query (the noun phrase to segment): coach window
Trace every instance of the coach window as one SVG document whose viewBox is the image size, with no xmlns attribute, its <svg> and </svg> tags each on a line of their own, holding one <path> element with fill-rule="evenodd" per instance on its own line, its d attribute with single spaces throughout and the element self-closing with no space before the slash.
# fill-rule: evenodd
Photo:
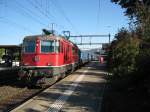
<svg viewBox="0 0 150 112">
<path fill-rule="evenodd" d="M 52 40 L 44 41 L 43 39 L 41 42 L 41 52 L 43 53 L 54 52 L 54 41 Z"/>
</svg>

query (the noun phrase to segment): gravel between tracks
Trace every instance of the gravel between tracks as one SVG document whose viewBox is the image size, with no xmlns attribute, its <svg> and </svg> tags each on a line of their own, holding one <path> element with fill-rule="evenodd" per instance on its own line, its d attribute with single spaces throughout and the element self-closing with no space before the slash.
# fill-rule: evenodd
<svg viewBox="0 0 150 112">
<path fill-rule="evenodd" d="M 6 78 L 3 77 L 2 81 L 0 77 L 0 112 L 7 112 L 11 110 L 19 105 L 32 97 L 36 94 L 45 89 L 38 88 L 30 89 L 26 87 L 22 87 L 21 88 L 20 83 L 17 79 L 13 78 L 13 80 L 11 75 L 11 77 L 9 80 L 8 77 Z M 69 77 L 65 77 L 64 80 L 67 78 L 71 78 Z M 6 79 L 8 80 L 3 80 Z M 12 75 L 12 73 L 10 74 Z M 59 83 L 58 81 L 57 83 Z M 53 82 L 52 84 L 54 84 Z"/>
<path fill-rule="evenodd" d="M 1 100 L 0 105 L 2 101 L 12 97 L 15 95 L 21 94 L 23 92 L 27 90 L 27 88 L 19 88 L 8 86 L 4 86 L 0 87 L 0 102 Z"/>
<path fill-rule="evenodd" d="M 2 111 L 3 112 L 8 111 L 13 108 L 20 104 L 20 103 L 24 101 L 28 98 L 32 96 L 34 94 L 40 90 L 41 89 L 29 89 L 25 87 L 23 88 L 15 87 L 7 86 L 4 86 L 0 87 L 0 112 Z"/>
<path fill-rule="evenodd" d="M 17 71 L 0 71 L 0 112 L 7 112 L 11 109 L 18 105 L 30 97 L 34 94 L 41 90 L 40 88 L 33 89 L 29 89 L 26 87 L 22 86 L 20 81 L 17 78 Z"/>
</svg>

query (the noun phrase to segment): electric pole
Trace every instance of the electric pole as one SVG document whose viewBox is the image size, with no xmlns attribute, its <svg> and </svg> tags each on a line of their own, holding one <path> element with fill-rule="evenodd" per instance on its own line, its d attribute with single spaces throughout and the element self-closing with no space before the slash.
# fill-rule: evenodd
<svg viewBox="0 0 150 112">
<path fill-rule="evenodd" d="M 52 34 L 54 34 L 54 23 L 51 23 L 51 26 Z"/>
</svg>

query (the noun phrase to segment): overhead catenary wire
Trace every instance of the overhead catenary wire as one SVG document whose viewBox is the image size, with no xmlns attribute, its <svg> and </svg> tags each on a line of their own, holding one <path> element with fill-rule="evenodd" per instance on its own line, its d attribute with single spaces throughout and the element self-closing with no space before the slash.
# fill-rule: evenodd
<svg viewBox="0 0 150 112">
<path fill-rule="evenodd" d="M 16 0 L 14 0 L 13 3 L 14 4 L 12 8 L 14 9 L 11 11 L 15 11 L 15 12 L 24 16 L 39 24 L 43 26 L 47 26 L 47 24 L 45 24 L 42 20 L 41 22 L 41 17 L 37 16 L 39 17 L 34 16 L 36 15 L 34 11 L 35 10 L 33 10 L 30 8 L 25 6 L 20 2 Z M 26 26 L 22 24 L 22 25 L 17 22 L 12 20 L 13 19 L 8 18 L 8 19 L 4 18 L 1 22 L 3 22 L 7 24 L 11 25 L 18 28 L 29 32 L 33 32 L 32 30 L 27 27 L 24 27 Z M 48 6 L 48 1 L 46 2 L 47 6 L 46 7 L 44 16 L 45 16 L 49 19 L 51 19 L 47 17 L 52 16 L 50 15 L 48 16 L 48 10 L 49 4 Z M 57 23 L 54 24 L 58 25 L 56 26 L 62 29 L 66 29 L 65 28 L 64 26 Z M 42 0 L 41 0 L 41 4 L 42 8 L 44 6 Z M 34 2 L 33 3 L 35 6 Z M 42 10 L 41 8 L 40 10 Z M 44 12 L 43 10 L 42 12 Z M 5 19 L 5 21 L 3 20 Z M 69 22 L 69 19 L 68 20 Z"/>
<path fill-rule="evenodd" d="M 42 22 L 44 21 L 41 21 L 32 15 L 35 14 L 33 11 L 25 7 L 20 3 L 16 0 L 14 0 L 14 1 L 19 9 L 21 9 L 21 11 L 19 10 L 14 10 L 16 11 L 20 13 L 20 14 L 24 14 L 24 16 L 28 17 L 37 23 L 44 26 L 48 25 Z M 32 13 L 32 14 L 31 15 L 31 13 Z"/>
<path fill-rule="evenodd" d="M 45 17 L 49 20 L 51 21 L 52 18 L 53 19 L 56 20 L 56 17 L 55 16 L 51 14 L 49 10 L 50 10 L 50 5 L 49 0 L 46 0 L 45 3 L 45 8 L 46 9 L 41 9 L 44 8 L 44 3 L 42 1 L 40 2 L 37 1 L 36 3 L 30 0 L 27 1 L 38 11 Z M 64 30 L 66 28 L 64 26 L 59 24 L 55 22 L 51 22 L 47 24 L 55 23 L 55 26 L 60 28 Z M 48 24 L 47 26 L 49 26 Z M 45 13 L 44 11 L 45 10 Z M 50 18 L 51 18 L 51 19 L 50 19 Z"/>
<path fill-rule="evenodd" d="M 98 0 L 98 6 L 97 19 L 97 28 L 99 26 L 100 22 L 100 16 L 101 6 L 101 2 L 102 1 Z"/>
<path fill-rule="evenodd" d="M 14 4 L 13 7 L 14 7 L 12 11 L 18 12 L 17 13 L 22 15 L 43 26 L 47 26 L 46 27 L 51 23 L 46 24 L 44 21 L 46 20 L 42 21 L 43 20 L 41 16 L 37 16 L 36 18 L 36 12 L 33 11 L 36 11 L 31 9 L 31 8 L 25 6 L 19 1 L 18 0 L 14 0 L 13 3 Z M 52 18 L 50 17 L 55 18 L 51 13 L 50 15 L 48 11 L 49 3 L 51 1 L 46 0 L 48 1 L 44 2 L 41 0 L 41 4 L 40 5 L 40 1 L 37 0 L 36 2 L 38 4 L 34 4 L 36 3 L 34 2 L 30 0 L 26 1 L 31 4 L 30 5 L 30 6 L 32 5 L 33 7 L 37 9 L 38 13 L 39 13 L 45 17 L 46 18 L 50 20 Z M 70 25 L 74 30 L 75 28 L 74 26 L 68 17 L 66 15 L 62 8 L 59 8 L 60 11 L 59 11 Z M 64 26 L 59 24 L 55 22 L 52 22 L 56 24 L 56 26 L 62 29 L 66 29 L 65 28 Z M 45 12 L 44 14 L 44 10 L 41 9 L 45 6 Z M 61 7 L 59 3 L 58 5 L 60 7 Z M 55 4 L 56 6 L 57 8 L 57 4 Z"/>
<path fill-rule="evenodd" d="M 0 0 L 0 18 L 3 18 L 6 12 L 5 13 L 6 5 L 6 1 L 4 0 Z"/>
<path fill-rule="evenodd" d="M 1 22 L 9 25 L 13 27 L 17 27 L 16 28 L 24 30 L 28 32 L 32 33 L 34 32 L 30 29 L 26 27 L 15 22 L 6 18 L 1 18 L 0 21 Z"/>
<path fill-rule="evenodd" d="M 59 12 L 65 19 L 70 25 L 74 31 L 78 34 L 79 34 L 78 30 L 77 29 L 71 21 L 67 16 L 63 9 L 59 3 L 59 2 L 55 0 L 55 2 L 52 0 L 51 1 L 58 10 Z M 56 2 L 57 2 L 57 3 L 56 4 Z"/>
<path fill-rule="evenodd" d="M 50 21 L 52 20 L 50 18 L 52 18 L 55 19 L 55 17 L 50 12 L 47 12 L 47 8 L 44 13 L 44 11 L 43 9 L 41 9 L 41 7 L 39 5 L 38 1 L 35 5 L 34 2 L 32 0 L 28 0 L 28 1 L 33 7 L 39 11 L 39 13 L 41 13 L 42 15 L 45 16 L 47 19 L 49 19 Z M 46 4 L 45 7 L 46 7 L 46 5 L 49 5 L 45 3 Z M 49 13 L 49 14 L 46 14 L 46 13 Z M 46 12 L 46 13 L 45 12 Z M 50 15 L 50 16 L 49 15 Z"/>
<path fill-rule="evenodd" d="M 7 18 L 4 16 L 3 16 L 0 18 L 0 22 L 4 24 L 6 24 L 12 27 L 16 27 L 17 28 L 28 32 L 33 33 L 33 31 L 29 28 L 25 27 L 25 26 L 20 24 L 16 22 L 11 19 Z M 7 10 L 6 7 L 7 9 L 6 5 L 7 7 L 8 5 L 6 1 L 4 2 L 1 1 L 3 6 L 4 4 L 5 6 L 5 9 L 3 10 Z M 15 8 L 12 9 L 15 10 Z"/>
</svg>

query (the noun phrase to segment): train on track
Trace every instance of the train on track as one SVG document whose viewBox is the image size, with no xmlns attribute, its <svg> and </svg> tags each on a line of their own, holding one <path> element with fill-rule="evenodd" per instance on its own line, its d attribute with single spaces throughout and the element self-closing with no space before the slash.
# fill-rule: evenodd
<svg viewBox="0 0 150 112">
<path fill-rule="evenodd" d="M 19 79 L 29 85 L 45 85 L 49 84 L 50 81 L 55 81 L 61 78 L 63 78 L 68 74 L 72 72 L 82 65 L 90 61 L 90 54 L 82 52 L 81 51 L 74 43 L 65 38 L 61 36 L 57 36 L 53 34 L 49 34 L 51 35 L 39 35 L 29 36 L 25 37 L 22 44 L 21 61 L 20 69 L 18 73 L 19 77 Z"/>
</svg>

